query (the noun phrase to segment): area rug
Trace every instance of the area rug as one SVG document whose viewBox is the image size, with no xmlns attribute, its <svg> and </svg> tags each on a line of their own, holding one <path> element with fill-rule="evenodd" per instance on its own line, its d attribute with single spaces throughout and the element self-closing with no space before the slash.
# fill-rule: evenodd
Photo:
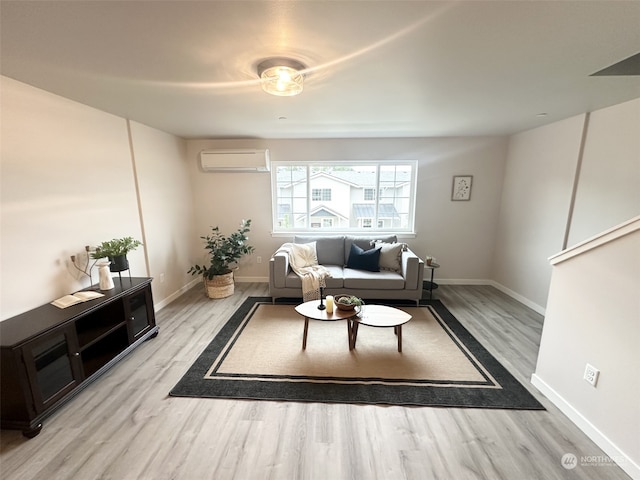
<svg viewBox="0 0 640 480">
<path fill-rule="evenodd" d="M 293 304 L 272 304 L 269 297 L 249 297 L 224 326 L 169 394 L 175 396 L 313 402 L 516 409 L 544 409 L 541 405 L 455 318 L 440 301 L 436 300 L 425 306 L 396 306 L 413 316 L 403 327 L 402 354 L 397 351 L 397 341 L 393 329 L 360 326 L 356 348 L 349 350 L 346 320 L 327 322 L 310 320 L 306 350 L 302 349 L 304 318 L 295 312 Z"/>
</svg>

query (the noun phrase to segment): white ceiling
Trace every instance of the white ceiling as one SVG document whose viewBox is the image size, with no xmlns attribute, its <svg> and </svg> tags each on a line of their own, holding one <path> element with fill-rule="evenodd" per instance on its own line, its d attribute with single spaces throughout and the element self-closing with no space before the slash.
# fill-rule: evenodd
<svg viewBox="0 0 640 480">
<path fill-rule="evenodd" d="M 640 76 L 593 77 L 589 75 L 640 51 L 640 1 L 466 1 L 462 2 L 402 1 L 70 1 L 0 1 L 1 74 L 115 114 L 187 138 L 311 138 L 406 137 L 508 134 L 640 97 Z M 254 66 L 261 60 L 274 56 L 289 56 L 309 66 L 303 94 L 296 97 L 273 97 L 261 91 Z"/>
</svg>

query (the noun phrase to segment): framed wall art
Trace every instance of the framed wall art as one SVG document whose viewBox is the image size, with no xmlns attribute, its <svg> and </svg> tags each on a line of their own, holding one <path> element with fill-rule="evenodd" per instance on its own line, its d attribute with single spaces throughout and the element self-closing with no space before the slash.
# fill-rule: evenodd
<svg viewBox="0 0 640 480">
<path fill-rule="evenodd" d="M 466 201 L 470 200 L 472 185 L 473 176 L 469 175 L 465 175 L 463 176 L 453 176 L 452 194 L 451 199 L 453 201 Z"/>
</svg>

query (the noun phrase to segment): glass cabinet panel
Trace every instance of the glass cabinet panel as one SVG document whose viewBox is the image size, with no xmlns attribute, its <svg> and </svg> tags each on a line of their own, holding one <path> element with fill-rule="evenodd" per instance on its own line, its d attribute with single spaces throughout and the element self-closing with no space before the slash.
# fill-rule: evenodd
<svg viewBox="0 0 640 480">
<path fill-rule="evenodd" d="M 32 358 L 35 370 L 34 387 L 34 393 L 39 393 L 40 399 L 43 405 L 52 400 L 59 394 L 64 393 L 75 385 L 76 380 L 69 350 L 69 346 L 65 330 L 39 341 L 31 343 L 25 347 Z"/>
<path fill-rule="evenodd" d="M 130 296 L 128 300 L 132 332 L 135 339 L 142 333 L 146 331 L 149 327 L 148 307 L 149 303 L 146 298 L 147 292 L 146 290 Z"/>
</svg>

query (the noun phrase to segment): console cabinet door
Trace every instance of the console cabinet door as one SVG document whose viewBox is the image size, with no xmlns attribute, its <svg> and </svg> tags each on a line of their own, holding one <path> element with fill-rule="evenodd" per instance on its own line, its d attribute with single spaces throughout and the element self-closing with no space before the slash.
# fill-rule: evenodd
<svg viewBox="0 0 640 480">
<path fill-rule="evenodd" d="M 142 290 L 130 295 L 125 298 L 125 309 L 129 325 L 129 329 L 132 344 L 142 335 L 148 332 L 155 324 L 155 320 L 150 285 Z"/>
<path fill-rule="evenodd" d="M 22 348 L 23 357 L 32 392 L 35 409 L 39 413 L 44 411 L 79 385 L 83 377 L 79 359 L 79 351 L 75 331 L 73 325 L 59 328 L 42 336 L 26 344 Z"/>
</svg>

